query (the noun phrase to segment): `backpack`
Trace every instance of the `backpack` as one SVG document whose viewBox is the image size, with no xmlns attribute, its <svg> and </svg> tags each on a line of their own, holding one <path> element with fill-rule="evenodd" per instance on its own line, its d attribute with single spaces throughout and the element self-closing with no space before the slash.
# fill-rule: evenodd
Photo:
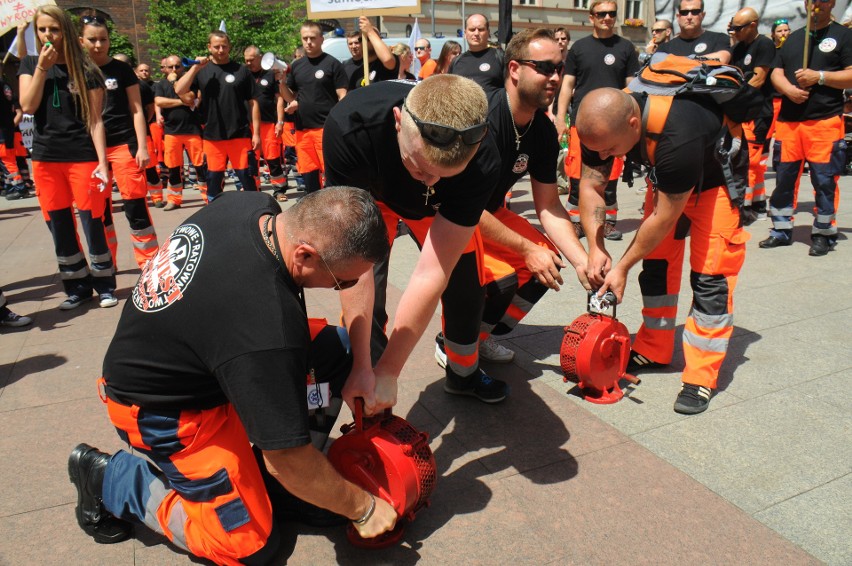
<svg viewBox="0 0 852 566">
<path fill-rule="evenodd" d="M 763 97 L 759 91 L 748 84 L 739 68 L 714 60 L 686 57 L 663 53 L 655 53 L 640 70 L 628 85 L 626 91 L 647 94 L 647 100 L 642 117 L 642 127 L 646 142 L 641 148 L 643 158 L 654 166 L 656 146 L 675 97 L 691 97 L 709 99 L 719 105 L 724 115 L 723 125 L 717 137 L 716 155 L 724 174 L 730 198 L 735 205 L 742 206 L 747 181 L 748 151 L 739 151 L 746 146 L 742 130 L 742 122 L 753 120 L 759 115 L 763 106 Z"/>
</svg>

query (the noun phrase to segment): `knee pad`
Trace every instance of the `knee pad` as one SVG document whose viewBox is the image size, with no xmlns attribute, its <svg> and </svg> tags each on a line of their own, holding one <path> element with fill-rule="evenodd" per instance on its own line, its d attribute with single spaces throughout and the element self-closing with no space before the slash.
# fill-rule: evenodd
<svg viewBox="0 0 852 566">
<path fill-rule="evenodd" d="M 705 314 L 712 315 L 722 315 L 728 312 L 727 308 L 729 291 L 727 279 L 724 275 L 708 275 L 695 272 L 691 272 L 690 277 L 690 281 L 693 292 L 693 305 L 696 310 Z"/>
</svg>

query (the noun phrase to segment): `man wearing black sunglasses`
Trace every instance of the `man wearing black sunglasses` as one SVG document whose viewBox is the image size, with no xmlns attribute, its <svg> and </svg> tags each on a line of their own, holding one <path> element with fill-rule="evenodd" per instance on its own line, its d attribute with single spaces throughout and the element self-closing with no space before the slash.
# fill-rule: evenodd
<svg viewBox="0 0 852 566">
<path fill-rule="evenodd" d="M 755 120 L 743 123 L 744 133 L 749 145 L 749 177 L 744 199 L 744 218 L 747 223 L 759 218 L 766 218 L 766 201 L 765 178 L 769 148 L 767 137 L 773 118 L 772 96 L 774 91 L 769 74 L 775 55 L 775 48 L 772 40 L 758 32 L 759 16 L 753 8 L 747 7 L 738 11 L 732 19 L 732 23 L 729 29 L 736 43 L 733 48 L 731 63 L 741 69 L 750 85 L 760 90 L 764 97 L 764 106 L 759 116 Z"/>
<path fill-rule="evenodd" d="M 776 174 L 776 186 L 770 198 L 770 214 L 773 225 L 768 238 L 760 242 L 760 248 L 772 248 L 791 245 L 798 184 L 804 162 L 810 166 L 810 177 L 815 193 L 816 213 L 811 231 L 810 256 L 824 256 L 836 246 L 838 234 L 836 222 L 837 182 L 845 161 L 843 110 L 843 89 L 852 87 L 852 30 L 832 21 L 835 0 L 816 1 L 812 6 L 810 38 L 804 27 L 794 31 L 777 52 L 771 76 L 772 84 L 783 96 L 776 127 L 773 157 Z M 807 65 L 802 68 L 805 40 L 810 42 Z"/>
<path fill-rule="evenodd" d="M 486 17 L 481 14 L 472 14 L 466 18 L 464 34 L 468 45 L 468 50 L 454 59 L 449 67 L 449 73 L 466 77 L 474 81 L 482 87 L 488 96 L 496 90 L 503 87 L 504 78 L 503 51 L 489 47 L 490 25 Z"/>
<path fill-rule="evenodd" d="M 614 33 L 617 22 L 617 4 L 612 0 L 593 0 L 589 6 L 589 20 L 593 27 L 593 34 L 575 42 L 565 58 L 566 66 L 559 97 L 555 124 L 560 137 L 566 128 L 566 115 L 570 110 L 571 122 L 569 148 L 566 164 L 569 181 L 568 209 L 578 234 L 582 235 L 578 208 L 580 169 L 579 141 L 574 124 L 578 107 L 585 95 L 592 90 L 603 87 L 624 88 L 629 80 L 638 70 L 638 58 L 635 47 L 631 42 Z M 607 239 L 620 240 L 623 235 L 615 229 L 618 208 L 616 188 L 623 164 L 620 160 L 614 169 L 606 193 L 607 215 Z"/>
<path fill-rule="evenodd" d="M 657 52 L 658 46 L 671 40 L 673 29 L 671 21 L 663 19 L 655 21 L 651 28 L 651 37 L 644 49 L 639 55 L 639 60 L 641 64 L 649 59 L 653 54 Z"/>
<path fill-rule="evenodd" d="M 503 400 L 508 392 L 507 385 L 484 374 L 478 367 L 464 364 L 476 351 L 484 298 L 484 277 L 481 272 L 482 242 L 477 225 L 497 182 L 501 161 L 493 139 L 487 135 L 487 102 L 483 90 L 470 79 L 448 74 L 431 76 L 415 86 L 388 80 L 348 94 L 329 114 L 323 138 L 328 183 L 359 187 L 371 191 L 383 213 L 391 242 L 401 220 L 423 250 L 400 301 L 389 339 L 384 334 L 388 318 L 385 308 L 388 265 L 380 265 L 353 288 L 343 292 L 344 316 L 352 338 L 355 366 L 343 396 L 349 401 L 356 396 L 364 397 L 368 414 L 393 405 L 396 400 L 396 380 L 441 299 L 443 303 L 443 329 L 448 355 L 457 365 L 448 365 L 444 388 L 448 393 L 473 396 L 492 404 Z M 452 101 L 452 112 L 448 112 L 447 101 Z"/>
<path fill-rule="evenodd" d="M 485 251 L 486 302 L 480 331 L 479 358 L 504 363 L 512 361 L 515 352 L 494 341 L 492 337 L 509 333 L 543 296 L 548 289 L 559 290 L 563 282 L 560 271 L 567 263 L 557 254 L 557 248 L 574 268 L 582 285 L 590 289 L 585 273 L 587 257 L 558 194 L 552 164 L 559 150 L 554 125 L 544 112 L 552 102 L 560 81 L 562 54 L 551 31 L 544 28 L 524 30 L 513 36 L 506 48 L 506 84 L 489 99 L 489 135 L 496 141 L 501 157 L 500 179 L 480 222 Z M 504 207 L 505 198 L 516 182 L 529 172 L 535 209 L 547 237 L 519 215 Z M 436 357 L 441 364 L 459 372 L 460 360 L 448 359 L 439 336 Z M 477 360 L 469 359 L 461 361 L 472 365 Z"/>
<path fill-rule="evenodd" d="M 704 0 L 681 0 L 678 5 L 677 18 L 679 29 L 679 35 L 667 43 L 661 45 L 658 51 L 684 56 L 694 55 L 710 58 L 718 59 L 725 63 L 730 62 L 730 38 L 725 34 L 703 30 L 702 23 L 705 16 L 704 7 Z"/>
</svg>

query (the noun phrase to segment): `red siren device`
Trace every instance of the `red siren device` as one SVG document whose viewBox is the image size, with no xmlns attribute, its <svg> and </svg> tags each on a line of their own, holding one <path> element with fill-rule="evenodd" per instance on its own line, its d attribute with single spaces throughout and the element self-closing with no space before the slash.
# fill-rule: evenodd
<svg viewBox="0 0 852 566">
<path fill-rule="evenodd" d="M 587 312 L 574 320 L 571 325 L 566 327 L 560 351 L 560 364 L 564 375 L 563 381 L 577 383 L 586 401 L 599 404 L 610 404 L 618 401 L 624 396 L 619 384 L 619 379 L 625 379 L 634 384 L 640 384 L 640 379 L 626 373 L 630 349 L 630 336 L 626 326 L 616 319 L 616 298 L 610 291 L 600 298 L 593 292 L 589 292 Z M 612 316 L 607 316 L 601 312 L 612 306 Z"/>
<path fill-rule="evenodd" d="M 380 415 L 368 418 L 363 417 L 363 399 L 356 399 L 354 415 L 355 422 L 341 426 L 343 435 L 332 443 L 328 452 L 328 458 L 332 465 L 343 477 L 392 505 L 399 517 L 396 528 L 373 539 L 362 539 L 352 524 L 348 526 L 347 537 L 353 545 L 365 548 L 379 549 L 394 545 L 400 541 L 404 533 L 405 525 L 412 520 L 418 511 L 429 504 L 429 498 L 435 487 L 437 476 L 435 460 L 428 443 L 428 433 L 418 431 L 404 419 L 394 415 L 387 409 Z"/>
</svg>

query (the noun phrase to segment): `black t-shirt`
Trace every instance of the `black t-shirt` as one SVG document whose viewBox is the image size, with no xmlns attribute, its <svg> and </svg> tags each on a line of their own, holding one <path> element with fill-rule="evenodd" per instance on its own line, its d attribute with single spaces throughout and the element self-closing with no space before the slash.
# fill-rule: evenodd
<svg viewBox="0 0 852 566">
<path fill-rule="evenodd" d="M 131 151 L 135 153 L 137 143 L 132 114 L 130 110 L 127 89 L 140 83 L 131 66 L 121 61 L 113 59 L 100 68 L 105 77 L 106 95 L 104 102 L 103 119 L 106 132 L 107 147 L 112 147 L 124 144 L 130 145 Z"/>
<path fill-rule="evenodd" d="M 98 160 L 96 151 L 76 100 L 69 89 L 75 87 L 72 80 L 69 86 L 69 76 L 65 65 L 56 64 L 48 69 L 41 102 L 34 116 L 34 132 L 32 148 L 32 157 L 34 161 L 75 163 L 73 162 L 90 162 Z M 38 56 L 26 56 L 21 62 L 18 74 L 32 76 L 38 63 Z M 105 88 L 100 75 L 93 74 L 86 79 L 89 88 Z"/>
<path fill-rule="evenodd" d="M 387 69 L 378 58 L 370 62 L 370 68 L 369 75 L 371 84 L 383 81 L 398 79 L 400 61 L 398 56 L 394 55 L 395 64 L 393 69 Z M 348 82 L 348 90 L 350 91 L 363 87 L 363 59 L 361 62 L 362 66 L 359 73 L 353 73 Z"/>
<path fill-rule="evenodd" d="M 504 87 L 504 65 L 502 52 L 491 47 L 481 51 L 475 52 L 467 51 L 454 59 L 451 64 L 448 73 L 467 77 L 480 85 L 489 97 L 497 90 Z"/>
<path fill-rule="evenodd" d="M 363 76 L 363 58 L 356 60 L 354 58 L 350 58 L 342 63 L 347 79 L 347 86 L 352 79 L 353 75 L 354 75 L 360 72 L 361 76 Z"/>
<path fill-rule="evenodd" d="M 148 117 L 147 108 L 150 105 L 154 104 L 155 95 L 154 94 L 153 87 L 146 81 L 139 80 L 140 94 L 142 107 L 146 117 L 147 125 L 156 121 L 156 113 L 152 110 L 150 117 Z"/>
<path fill-rule="evenodd" d="M 725 185 L 725 179 L 720 165 L 715 156 L 715 145 L 722 127 L 723 115 L 720 108 L 711 100 L 696 97 L 692 98 L 678 97 L 673 102 L 655 150 L 655 187 L 663 193 L 676 194 L 687 192 L 694 187 L 710 188 Z M 592 166 L 607 164 L 612 165 L 613 156 L 603 161 L 597 152 L 592 152 L 582 145 L 582 163 Z M 628 152 L 627 160 L 636 163 L 643 163 L 641 144 L 646 144 L 644 132 L 638 144 Z M 643 110 L 647 100 L 645 94 L 632 94 Z"/>
<path fill-rule="evenodd" d="M 852 30 L 833 22 L 828 26 L 814 32 L 810 46 L 810 61 L 808 68 L 819 71 L 837 71 L 852 66 Z M 813 85 L 810 89 L 810 95 L 804 103 L 797 104 L 783 96 L 779 119 L 784 122 L 793 122 L 822 119 L 840 115 L 843 111 L 843 90 L 827 86 Z M 782 47 L 777 52 L 774 67 L 783 69 L 787 80 L 796 86 L 795 70 L 802 68 L 802 56 L 804 49 L 805 29 L 801 28 L 790 34 Z"/>
<path fill-rule="evenodd" d="M 231 60 L 223 66 L 210 62 L 197 73 L 191 89 L 201 91 L 201 110 L 204 121 L 203 138 L 209 140 L 227 140 L 252 137 L 249 126 L 250 118 L 246 103 L 254 98 L 255 88 L 254 79 L 247 67 Z"/>
<path fill-rule="evenodd" d="M 278 83 L 275 77 L 274 71 L 266 71 L 262 70 L 256 73 L 252 73 L 256 84 L 256 93 L 255 100 L 259 103 L 260 116 L 261 122 L 274 123 L 278 122 L 276 103 L 276 96 L 278 92 Z"/>
<path fill-rule="evenodd" d="M 186 220 L 161 247 L 158 256 L 146 265 L 124 308 L 114 336 L 105 356 L 103 371 L 109 396 L 117 401 L 151 410 L 198 410 L 232 403 L 245 427 L 250 440 L 266 451 L 308 444 L 306 389 L 310 337 L 300 289 L 264 243 L 257 224 L 262 215 L 280 213 L 280 208 L 267 193 L 227 193 Z"/>
<path fill-rule="evenodd" d="M 764 98 L 764 106 L 761 116 L 765 118 L 771 116 L 773 112 L 772 101 L 773 88 L 770 76 L 775 55 L 775 47 L 773 41 L 763 35 L 759 35 L 749 45 L 739 41 L 732 50 L 731 64 L 738 67 L 742 70 L 747 81 L 755 75 L 754 70 L 759 67 L 768 67 L 766 79 L 760 90 Z"/>
<path fill-rule="evenodd" d="M 170 108 L 161 108 L 160 111 L 164 121 L 164 135 L 201 135 L 200 118 L 197 111 L 185 104 L 178 107 Z M 165 78 L 155 84 L 154 89 L 155 97 L 167 98 L 169 99 L 180 100 L 174 89 L 174 85 Z"/>
<path fill-rule="evenodd" d="M 607 38 L 598 38 L 588 36 L 575 42 L 565 57 L 565 74 L 576 77 L 575 88 L 572 99 L 572 124 L 576 121 L 576 111 L 583 97 L 592 90 L 607 87 L 624 89 L 628 77 L 632 76 L 639 70 L 638 57 L 635 46 L 629 41 L 617 35 Z"/>
<path fill-rule="evenodd" d="M 14 142 L 15 124 L 14 126 L 15 109 L 17 106 L 17 100 L 10 85 L 4 81 L 0 80 L 0 119 L 0 139 L 4 144 L 6 148 L 14 148 Z"/>
<path fill-rule="evenodd" d="M 337 89 L 347 89 L 347 78 L 342 65 L 337 59 L 323 52 L 319 57 L 311 58 L 306 56 L 294 61 L 286 78 L 286 84 L 296 94 L 299 105 L 295 121 L 298 130 L 323 128 L 330 111 L 338 102 Z"/>
<path fill-rule="evenodd" d="M 347 185 L 369 190 L 376 199 L 383 202 L 403 218 L 415 220 L 434 215 L 438 212 L 449 221 L 462 226 L 473 226 L 477 224 L 497 183 L 500 167 L 499 153 L 491 136 L 486 136 L 473 159 L 462 173 L 454 177 L 442 179 L 434 185 L 435 193 L 425 200 L 426 186 L 411 176 L 403 165 L 397 140 L 396 124 L 393 112 L 393 107 L 401 107 L 403 100 L 415 85 L 406 81 L 385 81 L 349 94 L 329 113 L 323 135 L 323 149 L 325 157 L 327 185 Z"/>
<path fill-rule="evenodd" d="M 726 50 L 730 51 L 730 39 L 726 34 L 710 31 L 705 31 L 696 38 L 686 39 L 678 36 L 669 41 L 659 45 L 657 51 L 661 53 L 670 53 L 681 56 L 697 55 L 701 56 L 719 51 Z"/>
<path fill-rule="evenodd" d="M 553 165 L 557 159 L 559 148 L 555 127 L 543 110 L 538 110 L 529 124 L 518 125 L 517 130 L 521 137 L 518 149 L 512 117 L 505 89 L 500 89 L 493 94 L 489 100 L 489 136 L 493 137 L 500 153 L 500 178 L 487 207 L 488 212 L 494 212 L 503 205 L 506 194 L 516 182 L 528 172 L 532 178 L 542 183 L 556 183 L 556 171 Z"/>
</svg>

